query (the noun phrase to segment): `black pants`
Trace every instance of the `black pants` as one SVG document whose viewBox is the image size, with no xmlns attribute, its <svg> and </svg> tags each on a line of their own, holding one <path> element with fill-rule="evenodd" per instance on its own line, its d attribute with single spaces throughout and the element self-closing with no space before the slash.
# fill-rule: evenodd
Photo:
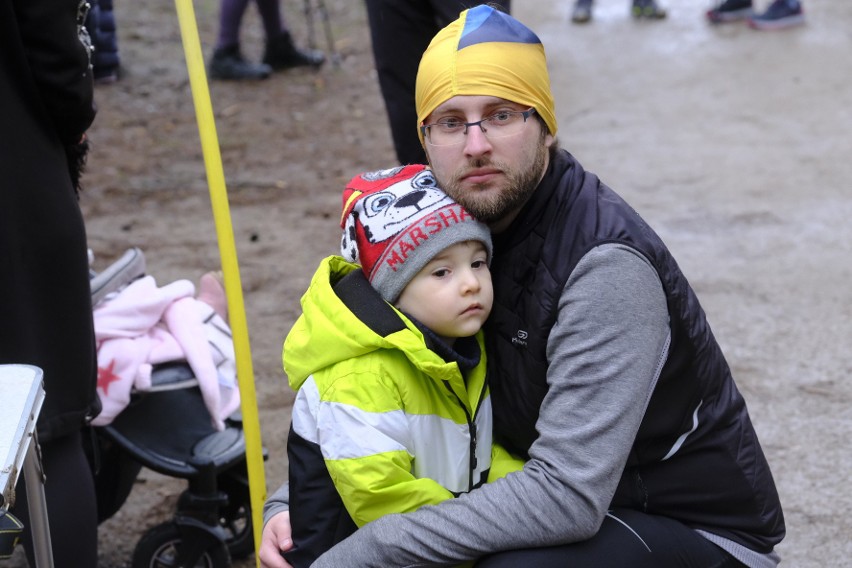
<svg viewBox="0 0 852 568">
<path fill-rule="evenodd" d="M 479 4 L 482 0 L 366 0 L 373 52 L 381 91 L 389 119 L 395 151 L 400 164 L 426 163 L 426 157 L 417 133 L 417 116 L 414 99 L 416 76 L 421 57 L 434 36 L 444 27 L 458 18 L 460 11 Z M 508 12 L 510 5 L 510 0 L 494 1 Z"/>
<path fill-rule="evenodd" d="M 98 563 L 97 550 L 97 510 L 92 470 L 84 451 L 81 432 L 42 443 L 42 462 L 46 477 L 44 488 L 54 563 L 57 568 L 96 568 Z M 13 513 L 26 525 L 23 541 L 30 566 L 35 566 L 32 540 L 28 528 L 32 526 L 29 517 L 25 482 L 22 477 L 18 482 L 16 503 Z"/>
<path fill-rule="evenodd" d="M 571 568 L 576 567 L 615 568 L 738 568 L 744 565 L 690 528 L 675 520 L 631 510 L 616 509 L 606 517 L 598 534 L 590 540 L 561 546 L 511 551 L 495 554 L 484 558 L 476 564 L 476 568 L 516 568 L 520 566 L 540 568 Z"/>
</svg>

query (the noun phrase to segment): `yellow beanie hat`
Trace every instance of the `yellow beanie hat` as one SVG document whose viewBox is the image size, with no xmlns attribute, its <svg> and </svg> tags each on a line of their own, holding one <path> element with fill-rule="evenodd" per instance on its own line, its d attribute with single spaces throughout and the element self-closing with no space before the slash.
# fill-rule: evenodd
<svg viewBox="0 0 852 568">
<path fill-rule="evenodd" d="M 535 108 L 548 127 L 550 134 L 555 135 L 557 130 L 553 98 L 547 68 L 544 47 L 535 33 L 508 14 L 485 5 L 481 5 L 462 12 L 457 20 L 445 27 L 435 36 L 422 57 L 417 75 L 415 98 L 418 126 L 442 103 L 457 95 L 480 95 L 495 96 Z"/>
</svg>

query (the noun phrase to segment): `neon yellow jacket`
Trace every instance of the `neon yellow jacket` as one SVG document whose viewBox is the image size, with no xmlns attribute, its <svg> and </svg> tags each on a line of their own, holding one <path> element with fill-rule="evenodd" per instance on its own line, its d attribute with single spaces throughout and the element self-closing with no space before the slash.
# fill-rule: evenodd
<svg viewBox="0 0 852 568">
<path fill-rule="evenodd" d="M 300 517 L 297 501 L 302 487 L 308 485 L 294 465 L 322 459 L 350 517 L 358 527 L 389 513 L 409 512 L 468 491 L 486 481 L 521 468 L 523 463 L 496 447 L 492 476 L 492 415 L 485 375 L 486 366 L 481 333 L 475 339 L 457 340 L 456 345 L 461 352 L 463 343 L 480 359 L 464 376 L 456 362 L 447 362 L 427 346 L 427 341 L 414 322 L 382 300 L 369 284 L 358 267 L 336 256 L 323 260 L 302 300 L 303 313 L 284 341 L 283 362 L 291 386 L 296 392 L 289 445 L 291 518 L 294 529 L 314 519 Z"/>
</svg>

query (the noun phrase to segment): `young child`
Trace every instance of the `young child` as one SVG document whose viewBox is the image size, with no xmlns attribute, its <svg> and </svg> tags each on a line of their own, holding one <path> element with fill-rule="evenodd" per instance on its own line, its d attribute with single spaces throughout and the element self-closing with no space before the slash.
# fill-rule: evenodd
<svg viewBox="0 0 852 568">
<path fill-rule="evenodd" d="M 290 503 L 294 548 L 283 555 L 295 567 L 308 566 L 319 555 L 363 525 L 385 514 L 407 512 L 457 496 L 521 465 L 496 447 L 492 464 L 492 419 L 481 328 L 490 311 L 493 297 L 489 268 L 491 242 L 489 229 L 436 187 L 435 178 L 424 166 L 407 166 L 355 176 L 343 193 L 342 255 L 323 260 L 302 300 L 303 312 L 284 342 L 283 362 L 291 387 L 297 391 L 288 443 Z M 275 495 L 267 503 L 267 519 L 274 513 Z"/>
</svg>

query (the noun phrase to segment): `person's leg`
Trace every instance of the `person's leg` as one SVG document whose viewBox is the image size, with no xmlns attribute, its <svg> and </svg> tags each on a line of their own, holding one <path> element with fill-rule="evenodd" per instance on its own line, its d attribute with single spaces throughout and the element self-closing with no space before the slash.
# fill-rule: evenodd
<svg viewBox="0 0 852 568">
<path fill-rule="evenodd" d="M 706 12 L 706 16 L 710 23 L 717 24 L 739 21 L 747 18 L 751 16 L 753 12 L 752 5 L 752 0 L 718 0 L 718 2 Z"/>
<path fill-rule="evenodd" d="M 216 46 L 217 49 L 223 49 L 239 45 L 239 32 L 242 20 L 248 5 L 249 0 L 221 0 L 219 18 L 219 28 Z"/>
<path fill-rule="evenodd" d="M 118 42 L 118 33 L 113 0 L 98 0 L 99 9 L 98 28 L 99 41 L 94 45 L 96 58 L 94 64 L 94 78 L 97 83 L 109 83 L 117 81 L 119 77 L 120 61 Z"/>
<path fill-rule="evenodd" d="M 438 29 L 442 29 L 457 19 L 462 11 L 478 3 L 467 0 L 430 0 L 425 4 L 430 4 L 433 16 Z M 511 13 L 511 0 L 490 0 L 488 4 L 507 13 Z"/>
<path fill-rule="evenodd" d="M 279 0 L 256 0 L 257 5 L 264 29 L 265 34 L 267 38 L 274 37 L 287 30 L 282 14 Z"/>
<path fill-rule="evenodd" d="M 482 559 L 476 564 L 476 568 L 505 568 L 521 566 L 534 566 L 538 568 L 569 568 L 593 566 L 597 568 L 686 568 L 736 568 L 744 566 L 721 549 L 685 525 L 669 518 L 650 515 L 630 510 L 620 509 L 611 512 L 604 521 L 598 534 L 590 540 L 561 546 L 511 551 L 495 554 Z"/>
<path fill-rule="evenodd" d="M 803 24 L 805 21 L 803 9 L 799 0 L 773 0 L 764 12 L 760 14 L 754 14 L 749 19 L 749 26 L 754 29 L 763 30 L 779 30 Z"/>
<path fill-rule="evenodd" d="M 656 0 L 632 0 L 632 6 L 631 10 L 634 18 L 659 19 L 663 19 L 667 17 L 667 13 L 666 9 L 659 5 Z"/>
<path fill-rule="evenodd" d="M 576 0 L 572 10 L 571 20 L 575 23 L 586 23 L 590 21 L 592 16 L 592 12 L 593 0 Z"/>
<path fill-rule="evenodd" d="M 275 71 L 298 67 L 319 67 L 325 62 L 325 56 L 321 51 L 312 49 L 303 49 L 296 46 L 281 10 L 279 0 L 256 0 L 263 24 L 266 37 L 266 44 L 263 61 Z"/>
<path fill-rule="evenodd" d="M 426 158 L 417 134 L 417 118 L 414 99 L 415 80 L 420 58 L 431 40 L 439 29 L 432 6 L 426 1 L 366 0 L 367 13 L 374 59 L 381 93 L 383 97 L 397 159 L 401 164 L 426 163 Z"/>
<path fill-rule="evenodd" d="M 211 78 L 226 80 L 254 80 L 263 79 L 269 76 L 273 70 L 267 65 L 248 61 L 243 57 L 240 47 L 239 34 L 242 20 L 248 5 L 249 0 L 221 0 L 220 9 L 218 39 L 208 70 Z"/>
<path fill-rule="evenodd" d="M 42 463 L 46 478 L 44 487 L 54 564 L 58 568 L 94 568 L 98 566 L 97 549 L 97 507 L 92 470 L 84 452 L 81 432 L 73 434 L 42 444 Z M 17 500 L 14 513 L 26 526 L 23 541 L 30 566 L 35 566 L 31 534 L 26 528 L 31 526 L 25 484 L 23 479 L 18 483 Z"/>
</svg>

